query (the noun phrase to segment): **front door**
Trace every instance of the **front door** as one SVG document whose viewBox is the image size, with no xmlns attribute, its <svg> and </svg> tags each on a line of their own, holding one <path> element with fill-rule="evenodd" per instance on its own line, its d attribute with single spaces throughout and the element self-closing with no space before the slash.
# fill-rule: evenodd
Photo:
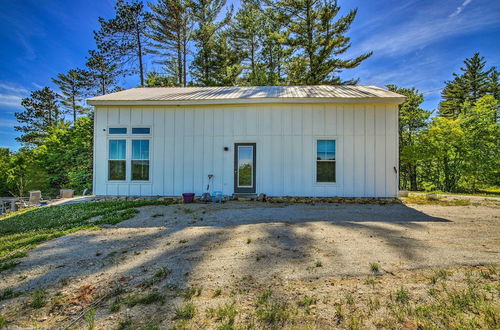
<svg viewBox="0 0 500 330">
<path fill-rule="evenodd" d="M 234 178 L 234 189 L 235 193 L 256 193 L 256 143 L 235 143 Z"/>
</svg>

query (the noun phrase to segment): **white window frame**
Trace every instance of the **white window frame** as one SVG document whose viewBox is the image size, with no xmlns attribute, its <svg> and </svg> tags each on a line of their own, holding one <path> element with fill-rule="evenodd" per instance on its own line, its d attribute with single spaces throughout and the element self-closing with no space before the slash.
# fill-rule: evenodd
<svg viewBox="0 0 500 330">
<path fill-rule="evenodd" d="M 119 183 L 126 182 L 128 174 L 127 173 L 127 139 L 121 136 L 124 134 L 111 134 L 112 137 L 108 139 L 107 140 L 106 152 L 107 158 L 106 174 L 106 178 L 107 182 L 114 183 Z M 110 161 L 125 161 L 125 179 L 121 180 L 113 180 L 109 178 L 110 170 Z M 109 157 L 110 145 L 110 141 L 125 141 L 125 159 L 112 159 Z M 118 135 L 118 137 L 113 137 L 114 135 Z"/>
<path fill-rule="evenodd" d="M 106 152 L 106 184 L 152 184 L 153 162 L 153 128 L 149 125 L 111 125 L 107 127 Z M 149 140 L 149 180 L 132 180 L 132 140 Z M 125 159 L 126 165 L 126 176 L 125 180 L 109 180 L 109 159 L 109 148 L 109 140 L 126 140 L 126 155 Z M 143 127 L 150 128 L 150 134 L 132 134 L 132 127 Z M 109 134 L 109 128 L 127 128 L 127 134 Z"/>
<path fill-rule="evenodd" d="M 151 167 L 151 150 L 152 140 L 151 138 L 147 138 L 139 137 L 141 135 L 137 134 L 134 138 L 130 138 L 130 151 L 131 149 L 130 158 L 130 182 L 135 183 L 140 182 L 138 183 L 151 182 L 151 172 L 152 174 Z M 136 159 L 132 158 L 132 154 L 133 142 L 131 142 L 135 140 L 142 141 L 148 141 L 148 160 L 147 158 L 148 164 L 148 180 L 133 180 L 132 177 L 132 161 L 141 161 L 146 159 Z"/>
<path fill-rule="evenodd" d="M 335 136 L 318 136 L 313 138 L 313 145 L 312 149 L 313 153 L 312 157 L 313 159 L 313 174 L 312 178 L 314 186 L 339 186 L 339 166 L 340 164 L 338 156 L 340 153 L 341 144 L 339 140 L 339 137 Z M 327 162 L 335 162 L 335 182 L 318 182 L 317 179 L 317 140 L 331 140 L 335 141 L 335 161 L 324 161 Z"/>
</svg>

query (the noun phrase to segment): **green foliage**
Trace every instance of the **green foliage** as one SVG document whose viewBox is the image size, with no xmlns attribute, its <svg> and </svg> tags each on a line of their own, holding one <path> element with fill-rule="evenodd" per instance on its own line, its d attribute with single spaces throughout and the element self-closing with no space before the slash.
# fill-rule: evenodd
<svg viewBox="0 0 500 330">
<path fill-rule="evenodd" d="M 88 71 L 85 71 L 86 79 L 88 83 L 87 87 L 88 91 L 91 95 L 103 95 L 111 92 L 116 84 L 118 76 L 122 73 L 119 69 L 115 61 L 111 58 L 106 56 L 105 52 L 98 50 L 90 50 L 89 53 L 86 64 Z"/>
<path fill-rule="evenodd" d="M 145 54 L 144 45 L 149 25 L 150 16 L 144 9 L 144 4 L 140 1 L 126 2 L 128 1 L 118 0 L 115 6 L 115 17 L 107 20 L 99 16 L 100 27 L 99 31 L 94 31 L 94 38 L 98 47 L 100 56 L 102 56 L 102 63 L 107 63 L 108 68 L 115 67 L 125 68 L 124 73 L 128 73 L 132 74 L 138 71 L 140 80 L 140 85 L 144 87 L 144 71 L 143 58 Z"/>
<path fill-rule="evenodd" d="M 86 79 L 86 73 L 80 69 L 71 69 L 65 74 L 59 73 L 56 78 L 52 78 L 52 80 L 59 88 L 62 94 L 61 97 L 61 104 L 67 113 L 71 113 L 73 116 L 73 122 L 76 121 L 77 116 L 88 112 L 90 110 L 81 105 L 88 82 Z"/>
<path fill-rule="evenodd" d="M 65 235 L 72 232 L 82 229 L 95 227 L 96 224 L 114 224 L 132 217 L 137 212 L 134 208 L 139 206 L 165 204 L 164 202 L 152 201 L 124 201 L 120 202 L 103 202 L 85 203 L 39 208 L 14 213 L 10 213 L 0 218 L 0 265 L 9 260 L 11 256 L 18 252 L 23 252 L 47 240 Z M 100 217 L 94 223 L 87 221 L 90 219 Z"/>
<path fill-rule="evenodd" d="M 357 67 L 363 61 L 372 55 L 371 51 L 354 58 L 349 59 L 342 55 L 348 51 L 351 45 L 350 38 L 346 35 L 357 14 L 357 9 L 351 10 L 344 16 L 337 18 L 340 8 L 335 1 L 295 0 L 279 0 L 273 3 L 273 7 L 278 13 L 278 17 L 284 27 L 281 31 L 286 44 L 291 50 L 291 56 L 287 70 L 288 74 L 288 83 L 298 85 L 337 84 L 353 84 L 357 81 L 342 81 L 337 75 L 344 69 L 349 69 Z"/>
<path fill-rule="evenodd" d="M 51 127 L 63 120 L 62 114 L 59 108 L 58 94 L 56 93 L 48 87 L 43 87 L 45 88 L 31 92 L 30 96 L 22 99 L 21 104 L 25 109 L 21 112 L 16 112 L 15 116 L 17 120 L 21 125 L 13 127 L 15 130 L 23 134 L 15 140 L 17 140 L 31 146 L 40 144 L 46 134 L 47 134 Z"/>
</svg>

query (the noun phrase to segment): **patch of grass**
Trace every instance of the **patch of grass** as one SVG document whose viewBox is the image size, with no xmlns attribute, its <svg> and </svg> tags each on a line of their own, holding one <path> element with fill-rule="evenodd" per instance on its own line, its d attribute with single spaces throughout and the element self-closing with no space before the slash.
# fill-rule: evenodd
<svg viewBox="0 0 500 330">
<path fill-rule="evenodd" d="M 47 304 L 47 291 L 44 289 L 36 289 L 38 290 L 34 290 L 31 294 L 31 301 L 30 306 L 35 309 L 37 309 L 43 307 Z"/>
<path fill-rule="evenodd" d="M 87 329 L 89 330 L 93 330 L 95 326 L 95 309 L 91 308 L 93 309 L 86 310 L 88 311 L 85 314 L 85 320 L 87 324 Z"/>
<path fill-rule="evenodd" d="M 222 292 L 222 290 L 220 289 L 216 289 L 213 294 L 212 297 L 215 297 L 213 298 L 220 296 Z"/>
<path fill-rule="evenodd" d="M 164 216 L 164 214 L 162 213 L 157 213 L 153 215 L 152 214 L 152 218 L 155 218 Z"/>
<path fill-rule="evenodd" d="M 351 293 L 347 293 L 349 294 L 346 294 L 345 299 L 346 304 L 351 306 L 355 303 L 353 295 Z"/>
<path fill-rule="evenodd" d="M 194 210 L 187 207 L 183 207 L 185 208 L 182 208 L 182 211 L 186 214 L 191 214 L 195 211 Z"/>
<path fill-rule="evenodd" d="M 247 238 L 247 239 L 246 243 L 249 244 L 253 241 L 252 240 L 251 238 Z"/>
<path fill-rule="evenodd" d="M 259 320 L 264 323 L 273 327 L 282 327 L 289 318 L 288 306 L 285 302 L 275 301 L 269 301 L 262 305 L 256 310 L 256 314 Z"/>
<path fill-rule="evenodd" d="M 19 296 L 23 293 L 14 291 L 10 288 L 8 288 L 1 291 L 0 292 L 0 301 L 8 299 L 11 299 Z"/>
<path fill-rule="evenodd" d="M 370 264 L 370 268 L 371 272 L 375 273 L 379 273 L 380 271 L 380 265 L 377 263 L 373 262 L 371 263 Z"/>
<path fill-rule="evenodd" d="M 260 305 L 265 304 L 269 299 L 272 295 L 272 291 L 270 290 L 265 290 L 262 294 L 257 297 L 257 304 Z"/>
<path fill-rule="evenodd" d="M 365 279 L 365 284 L 372 286 L 373 289 L 377 283 L 378 283 L 375 278 L 375 277 L 370 276 Z"/>
<path fill-rule="evenodd" d="M 2 272 L 9 269 L 13 268 L 20 263 L 16 261 L 6 261 L 8 262 L 0 263 L 0 272 Z"/>
<path fill-rule="evenodd" d="M 395 293 L 394 297 L 395 301 L 402 304 L 408 304 L 408 303 L 410 300 L 410 294 L 408 290 L 403 287 L 402 287 Z"/>
<path fill-rule="evenodd" d="M 193 318 L 196 312 L 195 306 L 191 303 L 186 303 L 181 306 L 175 309 L 175 319 L 181 319 L 188 320 Z"/>
<path fill-rule="evenodd" d="M 0 218 L 0 263 L 3 263 L 19 253 L 23 253 L 32 248 L 45 241 L 65 235 L 82 229 L 97 228 L 96 225 L 109 224 L 114 224 L 132 217 L 138 212 L 133 208 L 149 205 L 168 205 L 172 202 L 152 201 L 108 201 L 106 202 L 93 202 L 38 208 L 32 208 L 10 213 Z M 92 223 L 86 220 L 99 217 L 96 221 Z"/>
<path fill-rule="evenodd" d="M 159 268 L 152 277 L 143 281 L 142 286 L 147 287 L 149 287 L 155 284 L 160 282 L 166 278 L 172 272 L 167 266 Z"/>
<path fill-rule="evenodd" d="M 414 196 L 404 197 L 400 198 L 405 202 L 413 204 L 426 205 L 431 205 L 452 206 L 467 206 L 471 205 L 471 201 L 464 199 L 445 200 L 441 199 L 430 200 L 424 195 L 412 195 Z"/>
<path fill-rule="evenodd" d="M 7 326 L 7 321 L 4 317 L 0 315 L 0 329 Z"/>
<path fill-rule="evenodd" d="M 182 296 L 185 300 L 189 300 L 193 298 L 192 297 L 196 296 L 196 297 L 200 296 L 203 288 L 199 286 L 196 286 L 185 289 L 184 292 L 183 290 Z"/>
<path fill-rule="evenodd" d="M 305 310 L 306 314 L 309 314 L 310 312 L 310 308 L 311 306 L 316 304 L 317 302 L 317 298 L 312 296 L 305 296 L 305 297 L 297 302 L 298 306 L 303 307 Z"/>
<path fill-rule="evenodd" d="M 129 318 L 125 318 L 127 319 L 120 320 L 117 325 L 115 329 L 118 330 L 124 330 L 135 329 L 135 328 L 131 319 Z"/>
<path fill-rule="evenodd" d="M 235 307 L 235 303 L 234 302 L 230 303 L 227 303 L 214 309 L 209 309 L 209 315 L 216 318 L 216 320 L 223 323 L 222 325 L 219 325 L 217 329 L 232 329 L 234 324 L 235 318 L 237 314 L 237 311 Z"/>
<path fill-rule="evenodd" d="M 158 303 L 156 302 L 163 304 L 165 300 L 165 296 L 160 293 L 156 291 L 154 291 L 144 295 L 132 295 L 128 296 L 125 300 L 126 304 L 132 307 L 139 304 L 145 305 L 147 304 Z"/>
<path fill-rule="evenodd" d="M 317 267 L 323 267 L 323 265 L 321 261 L 316 261 L 315 263 L 315 267 L 319 268 Z"/>
</svg>

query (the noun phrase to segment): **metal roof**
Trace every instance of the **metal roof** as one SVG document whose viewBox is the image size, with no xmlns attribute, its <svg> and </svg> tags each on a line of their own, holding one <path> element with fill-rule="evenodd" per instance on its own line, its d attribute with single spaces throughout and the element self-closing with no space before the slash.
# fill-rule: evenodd
<svg viewBox="0 0 500 330">
<path fill-rule="evenodd" d="M 326 101 L 344 101 L 352 100 L 401 103 L 405 96 L 374 86 L 344 86 L 318 85 L 316 86 L 256 86 L 234 87 L 177 87 L 135 88 L 88 99 L 88 103 L 93 105 L 134 104 L 200 104 L 245 103 L 284 102 L 290 101 L 309 102 L 313 100 L 317 102 Z"/>
</svg>

